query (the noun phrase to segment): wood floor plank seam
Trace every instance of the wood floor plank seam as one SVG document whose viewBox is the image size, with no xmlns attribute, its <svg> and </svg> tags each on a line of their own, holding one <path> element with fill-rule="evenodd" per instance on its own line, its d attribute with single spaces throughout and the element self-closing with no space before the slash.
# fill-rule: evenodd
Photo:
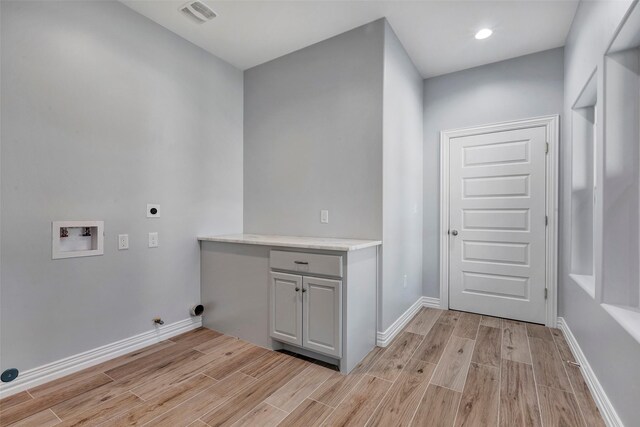
<svg viewBox="0 0 640 427">
<path fill-rule="evenodd" d="M 417 400 L 417 404 L 413 411 L 412 415 L 409 420 L 408 426 L 412 425 L 421 403 L 431 383 L 431 378 L 432 378 L 435 371 L 435 367 L 434 367 L 429 378 L 426 382 L 426 385 L 424 390 L 421 394 Z"/>
<path fill-rule="evenodd" d="M 141 427 L 144 427 L 150 425 L 157 419 L 172 411 L 181 406 L 185 405 L 185 404 L 203 393 L 205 393 L 206 389 L 205 389 L 183 402 L 182 402 L 169 410 L 163 413 L 157 415 L 156 417 L 141 425 Z"/>
<path fill-rule="evenodd" d="M 12 424 L 22 420 L 45 410 L 57 404 L 71 399 L 83 393 L 99 387 L 113 381 L 102 374 L 93 374 L 89 378 L 72 385 L 67 389 L 60 392 L 52 393 L 29 400 L 17 405 L 7 408 L 0 413 L 0 421 L 8 419 L 7 424 Z M 46 402 L 48 406 L 43 406 Z"/>
<path fill-rule="evenodd" d="M 576 403 L 577 401 L 577 394 L 573 383 L 571 380 L 567 366 L 567 361 L 563 359 L 562 354 L 560 350 L 556 339 L 550 331 L 549 332 L 552 337 L 553 342 L 556 350 L 559 356 L 564 370 L 566 375 L 569 380 L 569 384 L 571 389 L 571 393 L 576 397 Z M 578 408 L 583 421 L 585 425 L 588 425 L 586 415 L 584 414 L 584 410 L 578 403 Z"/>
<path fill-rule="evenodd" d="M 498 368 L 474 363 L 470 363 L 469 370 L 465 385 L 458 408 L 455 426 L 497 426 L 497 417 L 500 403 L 499 398 L 499 383 L 498 378 L 499 372 Z"/>
<path fill-rule="evenodd" d="M 196 394 L 183 402 L 182 402 L 174 407 L 170 410 L 163 413 L 143 424 L 142 427 L 149 425 L 159 418 L 163 416 L 168 412 L 175 409 L 180 407 L 181 406 L 186 406 L 187 403 L 195 399 L 202 394 L 207 392 L 211 387 L 215 386 L 216 382 L 209 387 Z M 220 404 L 224 403 L 224 401 L 223 400 Z M 211 378 L 214 380 L 216 379 Z"/>
<path fill-rule="evenodd" d="M 327 414 L 326 419 L 330 419 L 330 418 L 339 406 L 343 403 L 346 398 L 350 396 L 351 392 L 357 388 L 360 382 L 364 380 L 369 369 L 365 370 L 367 371 L 361 377 L 354 385 L 349 392 L 346 393 L 340 400 L 336 405 L 335 407 L 332 407 L 323 403 L 318 401 L 318 403 L 319 403 L 332 408 L 328 415 Z M 313 400 L 315 399 L 310 399 Z M 324 422 L 323 425 L 324 427 Z"/>
<path fill-rule="evenodd" d="M 533 362 L 533 355 L 531 350 L 531 346 L 529 340 L 528 333 L 527 336 L 527 345 L 529 350 L 529 354 L 531 362 L 533 377 L 535 388 L 538 407 L 539 413 L 539 415 L 541 419 L 541 423 L 543 423 L 542 419 L 541 406 L 541 402 L 539 390 L 535 373 L 535 366 Z"/>
<path fill-rule="evenodd" d="M 499 375 L 498 382 L 498 405 L 497 422 L 497 426 L 500 426 L 500 419 L 502 411 L 501 396 L 500 397 L 502 386 L 502 368 L 503 364 L 502 355 L 502 344 L 504 336 L 504 330 L 500 327 L 500 337 L 498 345 L 499 347 L 499 357 L 498 364 L 499 362 L 498 371 Z M 502 324 L 501 320 L 499 324 Z"/>
<path fill-rule="evenodd" d="M 310 397 L 307 397 L 308 400 L 312 400 L 312 401 L 316 402 L 321 405 L 326 406 L 329 408 L 331 408 L 331 412 L 334 412 L 332 411 L 336 409 L 332 407 L 321 402 Z M 294 412 L 293 410 L 292 413 Z M 297 407 L 296 408 L 297 410 Z"/>
<path fill-rule="evenodd" d="M 442 358 L 444 354 L 444 352 L 442 352 L 439 357 L 437 362 L 436 365 L 439 365 L 442 360 Z M 446 347 L 449 343 L 450 342 L 453 335 L 453 333 L 451 333 L 448 338 L 447 341 L 447 342 L 444 347 L 446 348 Z M 454 329 L 455 327 L 455 323 L 457 323 L 457 319 L 454 323 Z M 426 337 L 425 338 L 426 340 Z"/>
<path fill-rule="evenodd" d="M 312 364 L 303 371 L 279 389 L 264 401 L 288 413 L 293 412 L 297 406 L 303 403 L 305 399 L 309 397 L 331 377 L 331 371 L 321 366 Z M 319 375 L 321 380 L 317 384 L 311 383 L 312 388 L 305 390 L 308 381 L 315 381 Z M 293 385 L 295 389 L 287 391 L 286 390 Z M 288 397 L 287 401 L 283 402 L 281 400 Z M 295 406 L 291 406 L 291 402 L 296 403 Z M 279 395 L 284 394 L 284 396 Z"/>
<path fill-rule="evenodd" d="M 312 395 L 326 383 L 329 379 L 329 377 L 326 379 L 315 388 L 306 398 L 307 399 L 313 400 L 317 402 L 326 406 L 329 406 L 324 404 L 323 403 L 311 398 Z M 293 412 L 292 410 L 291 412 Z"/>
<path fill-rule="evenodd" d="M 409 421 L 408 426 L 412 425 L 413 422 L 419 407 L 425 394 L 426 394 L 428 388 L 431 383 L 431 380 L 435 371 L 435 368 L 434 368 L 428 380 L 424 391 L 419 398 L 417 402 L 418 402 Z M 413 357 L 418 350 L 422 345 L 426 339 L 426 334 L 425 337 L 422 342 L 420 346 L 419 345 L 412 356 Z M 441 312 L 438 317 L 439 319 L 442 314 Z M 437 363 L 436 366 L 437 368 Z"/>
<path fill-rule="evenodd" d="M 249 391 L 243 391 L 237 394 L 222 405 L 216 407 L 203 416 L 203 420 L 208 423 L 215 422 L 215 425 L 221 426 L 233 424 L 253 410 L 264 400 L 273 394 L 292 378 L 299 374 L 307 367 L 309 363 L 286 355 L 278 354 L 278 356 L 274 356 L 275 361 L 268 361 L 263 370 L 244 372 L 256 378 L 255 387 Z"/>
<path fill-rule="evenodd" d="M 431 325 L 428 332 L 422 336 L 423 338 L 420 343 L 413 352 L 409 360 L 412 360 L 426 339 L 426 337 L 442 314 L 443 310 L 438 310 L 440 311 Z M 412 423 L 421 401 L 430 383 L 432 378 L 435 371 L 435 367 L 426 383 L 425 391 L 421 395 L 410 419 L 408 425 Z M 385 401 L 387 395 L 391 390 L 391 386 L 383 397 L 378 406 L 372 413 L 371 416 L 365 425 L 368 425 L 368 423 L 375 413 L 380 405 Z M 408 364 L 404 367 L 403 371 L 407 369 Z M 396 378 L 396 382 L 397 381 L 400 377 Z"/>
<path fill-rule="evenodd" d="M 388 385 L 384 384 L 390 382 L 368 374 L 365 374 L 356 388 L 354 388 L 350 394 L 350 401 L 344 400 L 326 419 L 322 426 L 337 425 L 345 426 L 350 425 L 365 426 L 371 417 L 373 413 L 391 387 L 392 382 Z M 369 396 L 374 396 L 374 399 L 378 399 L 373 408 L 366 408 L 368 399 L 362 399 L 362 394 L 365 390 L 361 390 L 361 384 L 363 387 L 374 386 L 369 391 Z M 381 382 L 386 388 L 383 392 L 379 394 L 377 389 Z M 358 419 L 364 409 L 369 409 L 364 414 L 366 418 L 362 419 Z M 345 412 L 343 405 L 346 401 L 346 408 L 352 410 Z M 355 407 L 349 408 L 350 404 L 355 402 Z M 341 423 L 336 423 L 335 417 Z M 362 405 L 357 403 L 362 401 Z M 366 384 L 362 383 L 366 380 Z M 355 422 L 353 419 L 355 416 Z"/>
<path fill-rule="evenodd" d="M 455 426 L 457 421 L 458 416 L 461 403 L 462 403 L 462 399 L 461 397 L 458 403 L 455 415 L 453 419 L 453 423 L 452 423 L 451 427 Z"/>
<path fill-rule="evenodd" d="M 53 413 L 53 414 L 61 423 L 62 421 L 55 413 L 50 407 L 48 410 Z"/>
<path fill-rule="evenodd" d="M 83 410 L 76 413 L 71 416 L 62 416 L 62 414 L 58 414 L 56 411 L 55 406 L 50 408 L 49 408 L 58 418 L 63 420 L 63 421 L 69 418 L 80 415 L 92 409 L 91 408 L 91 407 L 84 409 Z M 129 392 L 126 390 L 124 391 L 111 397 L 108 399 L 104 400 L 104 402 L 99 402 L 102 403 L 116 399 L 121 396 Z M 71 400 L 73 399 L 68 399 Z"/>
<path fill-rule="evenodd" d="M 333 411 L 332 412 L 341 404 L 350 394 L 354 389 L 356 389 L 359 384 L 365 377 L 367 373 L 365 372 L 361 377 L 354 385 L 349 392 L 345 394 L 336 405 L 337 406 L 333 407 Z M 318 402 L 323 404 L 326 406 L 331 406 L 320 402 Z"/>
<path fill-rule="evenodd" d="M 454 418 L 453 426 L 455 426 L 457 422 L 458 414 L 459 416 L 460 407 L 462 404 L 463 403 L 462 396 L 461 397 L 458 406 L 457 411 L 456 409 L 456 414 Z M 465 378 L 462 389 L 462 394 L 464 393 L 464 389 L 466 386 L 466 384 L 468 376 L 468 371 L 467 369 L 467 374 L 465 377 Z M 472 355 L 474 350 L 475 352 L 475 339 L 473 344 L 474 348 L 472 350 Z"/>
<path fill-rule="evenodd" d="M 318 387 L 318 389 L 308 397 L 312 400 L 333 408 L 336 408 L 344 399 L 358 384 L 364 375 L 366 375 L 370 370 L 383 356 L 386 350 L 385 348 L 375 347 L 353 370 L 349 375 L 341 376 L 339 380 L 342 382 L 338 388 L 342 394 L 342 389 L 350 376 L 358 375 L 359 377 L 344 393 L 340 399 L 336 402 L 333 405 L 313 397 L 319 390 L 322 390 L 323 386 Z M 324 383 L 328 384 L 331 379 L 332 383 L 336 375 L 329 377 Z M 333 386 L 328 388 L 329 392 Z M 323 397 L 322 393 L 320 397 Z"/>
<path fill-rule="evenodd" d="M 435 369 L 433 374 L 431 378 L 429 384 L 432 384 L 436 386 L 445 388 L 449 390 L 457 392 L 457 391 L 450 388 L 439 385 L 433 383 L 433 377 L 435 373 Z M 444 356 L 444 351 L 443 351 L 440 356 L 436 365 L 439 365 L 442 360 Z M 453 333 L 451 333 L 444 348 L 446 348 L 449 344 L 453 336 Z M 453 422 L 452 426 L 454 426 L 458 411 L 459 406 L 458 404 L 458 408 L 456 410 L 456 414 L 453 420 Z M 458 324 L 457 323 L 458 318 L 454 323 L 454 327 L 455 329 L 455 324 Z M 426 395 L 426 390 L 425 393 Z M 416 411 L 417 413 L 417 408 Z M 415 413 L 414 416 L 415 418 Z"/>
<path fill-rule="evenodd" d="M 468 375 L 469 367 L 472 362 L 471 361 L 472 356 L 475 349 L 475 340 L 471 340 L 464 338 L 456 336 L 455 338 L 459 340 L 470 341 L 472 342 L 471 348 L 469 352 L 471 356 L 468 356 L 468 362 L 465 363 L 466 368 L 467 372 L 464 374 L 464 378 L 462 382 L 461 389 L 461 390 L 453 390 L 463 392 L 466 385 L 466 383 Z M 437 372 L 437 368 L 432 378 L 432 382 Z M 450 340 L 453 340 L 454 338 L 453 334 Z M 438 385 L 443 386 L 442 384 L 435 384 Z M 443 354 L 442 358 L 443 356 L 444 358 L 444 352 Z M 446 349 L 445 347 L 445 351 L 446 353 Z M 447 388 L 450 388 L 448 387 L 444 386 Z"/>
<path fill-rule="evenodd" d="M 444 348 L 440 355 L 436 364 L 436 366 L 438 366 L 442 360 L 444 356 Z M 445 348 L 448 346 L 453 336 L 453 329 L 452 332 L 449 336 L 447 342 L 444 347 Z M 435 375 L 435 369 L 429 381 L 429 384 L 432 384 L 434 373 Z M 454 330 L 458 320 L 457 318 L 453 323 Z M 454 417 L 453 424 L 454 422 L 455 424 L 455 419 L 457 416 L 457 408 L 456 411 L 456 416 Z M 414 413 L 414 418 L 418 410 L 418 408 L 416 408 L 416 413 Z M 428 386 L 426 391 L 425 389 L 425 396 L 428 389 Z M 412 422 L 413 424 L 413 420 L 412 418 Z M 441 316 L 439 317 L 442 317 L 442 313 Z"/>
<path fill-rule="evenodd" d="M 384 402 L 386 397 L 390 391 L 392 386 L 389 387 L 389 388 L 382 397 L 376 406 L 371 412 L 365 423 L 362 425 L 367 426 L 369 422 L 380 406 Z M 394 380 L 394 382 L 392 384 L 396 382 Z"/>
<path fill-rule="evenodd" d="M 284 420 L 289 413 L 280 409 L 273 405 L 272 405 L 265 401 L 259 403 L 255 408 L 233 424 L 231 427 L 237 427 L 245 425 L 252 426 L 256 424 L 247 423 L 246 419 L 250 417 L 254 411 L 255 411 L 263 405 L 269 407 L 277 412 L 282 412 L 285 416 L 280 415 L 281 419 L 274 425 L 274 427 Z"/>
<path fill-rule="evenodd" d="M 374 415 L 380 406 L 385 401 L 386 397 L 390 392 L 392 388 L 394 383 L 401 377 L 399 376 L 398 376 L 395 381 L 392 382 L 392 384 L 387 391 L 382 397 L 380 401 L 376 406 L 367 420 L 363 425 L 368 426 L 368 424 L 371 419 Z M 416 346 L 416 348 L 409 359 L 410 360 L 412 360 L 417 350 L 425 339 L 423 335 L 423 339 L 420 344 L 420 345 Z M 406 370 L 409 363 L 408 363 L 404 366 L 403 371 Z M 430 381 L 430 376 L 428 383 L 427 381 L 427 385 L 428 385 Z M 432 375 L 433 377 L 433 371 L 432 373 L 431 377 Z M 416 409 L 417 411 L 417 406 Z M 415 415 L 415 410 L 414 413 Z"/>
<path fill-rule="evenodd" d="M 145 401 L 148 399 L 145 399 L 138 395 L 134 392 L 131 390 L 127 391 L 137 397 L 143 401 Z"/>
<path fill-rule="evenodd" d="M 380 406 L 384 402 L 394 383 L 400 378 L 401 373 L 392 383 L 392 384 L 383 396 L 371 413 L 364 425 L 367 426 L 369 422 Z M 422 339 L 418 345 L 417 345 L 408 360 L 412 360 L 415 354 L 425 340 L 426 334 L 417 334 L 422 336 Z M 406 363 L 402 371 L 407 370 L 408 363 Z M 431 329 L 435 323 L 435 320 L 431 325 L 429 329 Z M 420 310 L 414 318 L 415 319 L 421 312 Z M 441 313 L 439 313 L 436 319 L 439 318 Z M 413 319 L 409 324 L 410 326 L 413 321 Z"/>
</svg>

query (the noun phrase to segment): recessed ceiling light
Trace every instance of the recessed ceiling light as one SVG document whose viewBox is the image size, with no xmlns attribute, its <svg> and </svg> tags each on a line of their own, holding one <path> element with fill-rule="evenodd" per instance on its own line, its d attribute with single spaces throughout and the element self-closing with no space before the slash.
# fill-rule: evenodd
<svg viewBox="0 0 640 427">
<path fill-rule="evenodd" d="M 478 40 L 486 39 L 487 38 L 491 36 L 493 32 L 492 30 L 488 28 L 485 28 L 480 30 L 475 34 L 475 38 Z"/>
</svg>

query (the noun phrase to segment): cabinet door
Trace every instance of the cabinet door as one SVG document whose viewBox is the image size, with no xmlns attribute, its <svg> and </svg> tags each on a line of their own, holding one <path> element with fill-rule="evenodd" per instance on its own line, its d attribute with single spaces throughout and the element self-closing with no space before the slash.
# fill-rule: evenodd
<svg viewBox="0 0 640 427">
<path fill-rule="evenodd" d="M 298 345 L 302 345 L 302 276 L 271 272 L 270 297 L 270 336 L 277 340 Z"/>
<path fill-rule="evenodd" d="M 332 356 L 341 357 L 342 349 L 342 281 L 309 277 L 303 277 L 303 310 L 304 316 L 303 347 Z"/>
</svg>

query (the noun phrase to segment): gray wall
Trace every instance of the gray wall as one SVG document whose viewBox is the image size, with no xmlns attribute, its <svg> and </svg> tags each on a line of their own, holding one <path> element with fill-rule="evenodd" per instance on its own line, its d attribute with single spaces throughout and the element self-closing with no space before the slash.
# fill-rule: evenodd
<svg viewBox="0 0 640 427">
<path fill-rule="evenodd" d="M 563 107 L 563 48 L 558 48 L 424 80 L 424 206 L 423 291 L 425 296 L 439 297 L 439 225 L 440 151 L 439 131 L 562 113 Z"/>
<path fill-rule="evenodd" d="M 383 124 L 383 209 L 382 288 L 380 293 L 381 301 L 379 317 L 379 330 L 384 331 L 422 295 L 422 177 L 423 113 L 422 78 L 390 26 L 386 23 L 384 51 Z"/>
<path fill-rule="evenodd" d="M 382 19 L 245 71 L 244 182 L 244 232 L 253 233 L 368 238 L 383 240 L 378 329 L 384 330 L 422 295 L 422 79 L 386 20 Z M 320 224 L 320 209 L 329 209 L 329 224 Z"/>
<path fill-rule="evenodd" d="M 607 395 L 625 425 L 629 426 L 638 425 L 640 394 L 640 371 L 637 367 L 640 356 L 640 344 L 629 334 L 589 295 L 568 277 L 570 270 L 570 227 L 566 226 L 571 210 L 571 183 L 569 174 L 562 172 L 571 170 L 570 144 L 564 143 L 561 150 L 561 213 L 559 299 L 559 315 L 564 317 Z M 565 92 L 564 109 L 566 118 L 571 114 L 571 108 L 595 68 L 602 70 L 603 56 L 625 14 L 633 1 L 622 1 L 580 2 L 565 48 Z M 565 125 L 562 130 L 563 141 L 571 141 L 571 129 Z"/>
<path fill-rule="evenodd" d="M 367 238 L 378 239 L 382 236 L 382 98 L 384 21 L 379 20 L 245 71 L 244 178 L 244 232 L 251 233 Z M 329 224 L 320 224 L 320 209 L 329 209 Z"/>
<path fill-rule="evenodd" d="M 198 235 L 242 231 L 242 163 L 243 73 L 116 2 L 1 2 L 1 111 L 1 192 L 1 369 L 15 367 L 24 370 L 152 329 L 151 317 L 159 315 L 168 323 L 188 318 L 188 307 L 200 300 L 200 276 Z M 51 261 L 51 220 L 95 219 L 105 221 L 105 252 L 104 256 Z M 161 203 L 162 219 L 145 219 L 145 203 Z M 147 249 L 147 232 L 159 231 L 160 248 Z M 117 251 L 117 234 L 129 233 L 130 250 Z"/>
</svg>

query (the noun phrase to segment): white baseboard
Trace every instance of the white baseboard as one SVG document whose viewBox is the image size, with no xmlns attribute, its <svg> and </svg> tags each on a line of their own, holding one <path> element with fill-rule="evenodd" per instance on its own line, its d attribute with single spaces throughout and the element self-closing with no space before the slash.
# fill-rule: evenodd
<svg viewBox="0 0 640 427">
<path fill-rule="evenodd" d="M 377 346 L 382 347 L 387 347 L 395 337 L 412 319 L 417 313 L 421 307 L 425 307 L 440 308 L 440 298 L 425 297 L 421 297 L 413 304 L 388 328 L 383 332 L 377 332 Z"/>
<path fill-rule="evenodd" d="M 441 301 L 439 298 L 427 297 L 424 296 L 420 299 L 422 299 L 422 306 L 434 308 L 441 309 Z"/>
<path fill-rule="evenodd" d="M 558 317 L 557 326 L 564 334 L 572 352 L 577 361 L 581 366 L 581 371 L 599 409 L 605 422 L 608 427 L 623 427 L 623 423 L 618 416 L 612 404 L 598 380 L 595 374 L 590 366 L 586 357 L 582 351 L 575 337 L 572 333 L 563 317 Z"/>
<path fill-rule="evenodd" d="M 0 384 L 0 398 L 2 398 L 87 368 L 122 355 L 189 331 L 201 326 L 202 322 L 200 317 L 186 319 L 170 324 L 156 327 L 152 330 L 109 344 L 68 357 L 45 365 L 27 370 L 21 373 L 13 382 Z"/>
</svg>

